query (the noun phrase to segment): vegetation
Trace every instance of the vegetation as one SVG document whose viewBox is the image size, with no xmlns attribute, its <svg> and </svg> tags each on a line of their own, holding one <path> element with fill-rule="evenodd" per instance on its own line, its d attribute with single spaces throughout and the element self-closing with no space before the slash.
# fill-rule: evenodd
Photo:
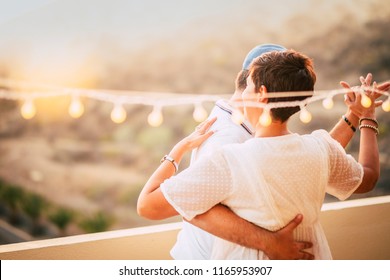
<svg viewBox="0 0 390 280">
<path fill-rule="evenodd" d="M 80 224 L 80 228 L 85 230 L 86 233 L 104 231 L 109 229 L 113 222 L 113 218 L 101 212 L 97 213 L 91 217 L 85 215 L 51 203 L 41 196 L 27 191 L 18 186 L 10 185 L 0 179 L 0 199 L 3 209 L 3 215 L 8 216 L 8 221 L 15 226 L 26 231 L 33 236 L 43 238 L 41 237 L 49 238 L 57 236 L 66 236 L 66 229 L 71 223 Z M 58 234 L 50 232 L 50 224 L 54 225 L 60 230 Z M 75 220 L 76 215 L 79 220 Z"/>
<path fill-rule="evenodd" d="M 60 232 L 59 236 L 65 236 L 66 234 L 66 230 L 69 225 L 73 220 L 75 216 L 74 211 L 64 208 L 61 207 L 52 214 L 49 215 L 49 220 L 58 227 Z"/>
<path fill-rule="evenodd" d="M 112 217 L 111 217 L 106 214 L 102 212 L 98 212 L 93 216 L 89 218 L 86 218 L 80 222 L 80 226 L 85 232 L 90 233 L 105 231 L 112 225 L 113 221 Z"/>
</svg>

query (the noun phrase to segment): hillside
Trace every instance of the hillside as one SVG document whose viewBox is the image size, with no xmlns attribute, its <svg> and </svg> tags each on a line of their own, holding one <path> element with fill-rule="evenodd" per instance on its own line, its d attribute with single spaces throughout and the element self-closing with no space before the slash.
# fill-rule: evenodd
<svg viewBox="0 0 390 280">
<path fill-rule="evenodd" d="M 235 77 L 247 52 L 255 45 L 266 42 L 275 42 L 301 51 L 313 57 L 318 75 L 317 89 L 337 89 L 340 79 L 357 85 L 359 76 L 371 71 L 378 82 L 390 79 L 390 38 L 387 31 L 390 21 L 390 6 L 384 1 L 286 1 L 277 1 L 272 5 L 265 5 L 263 1 L 184 1 L 174 0 L 157 2 L 145 1 L 138 7 L 135 1 L 95 1 L 55 1 L 44 7 L 19 18 L 0 24 L 0 77 L 21 79 L 71 87 L 207 94 L 230 94 L 233 90 Z M 160 158 L 181 138 L 192 130 L 197 123 L 192 119 L 193 107 L 187 106 L 164 108 L 164 124 L 156 129 L 147 125 L 147 116 L 152 108 L 145 106 L 126 106 L 128 120 L 118 126 L 110 120 L 111 104 L 85 99 L 86 113 L 77 121 L 68 116 L 69 97 L 38 100 L 38 115 L 28 122 L 20 116 L 18 102 L 0 99 L 0 183 L 9 186 L 17 186 L 41 196 L 57 206 L 76 211 L 84 219 L 104 212 L 111 221 L 110 230 L 152 224 L 136 216 L 135 205 L 139 191 L 152 171 L 158 166 Z M 390 119 L 388 113 L 380 112 L 381 133 L 379 138 L 382 172 L 378 187 L 370 195 L 390 194 Z M 327 111 L 317 103 L 308 107 L 313 114 L 313 122 L 304 126 L 295 118 L 293 125 L 294 132 L 306 133 L 318 128 L 330 129 L 346 110 L 339 98 L 334 109 Z M 86 231 L 79 225 L 81 218 L 74 221 L 66 234 L 75 234 Z M 357 135 L 347 151 L 356 157 Z M 183 169 L 188 163 L 187 157 L 182 164 Z M 212 104 L 204 104 L 209 111 Z M 41 216 L 46 223 L 48 216 Z"/>
</svg>

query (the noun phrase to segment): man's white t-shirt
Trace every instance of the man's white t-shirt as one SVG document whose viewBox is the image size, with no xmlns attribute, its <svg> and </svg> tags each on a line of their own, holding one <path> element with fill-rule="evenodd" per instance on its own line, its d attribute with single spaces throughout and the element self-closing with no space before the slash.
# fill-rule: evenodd
<svg viewBox="0 0 390 280">
<path fill-rule="evenodd" d="M 232 121 L 232 115 L 234 108 L 225 100 L 218 100 L 209 117 L 211 118 L 216 116 L 217 120 L 210 129 L 216 132 L 198 148 L 192 152 L 191 159 L 191 165 L 200 158 L 211 154 L 226 144 L 242 143 L 249 139 L 253 138 L 253 131 L 250 124 L 245 120 L 240 126 Z M 181 230 L 178 235 L 177 240 L 171 251 L 171 256 L 177 260 L 195 260 L 210 259 L 215 237 L 209 233 L 183 220 L 183 225 Z"/>
</svg>

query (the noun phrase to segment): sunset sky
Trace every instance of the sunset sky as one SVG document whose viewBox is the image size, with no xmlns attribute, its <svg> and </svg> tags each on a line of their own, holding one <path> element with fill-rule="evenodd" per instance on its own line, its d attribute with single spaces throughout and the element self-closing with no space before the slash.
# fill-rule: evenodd
<svg viewBox="0 0 390 280">
<path fill-rule="evenodd" d="M 318 32 L 337 19 L 340 11 L 347 10 L 357 20 L 364 20 L 376 6 L 372 2 L 381 2 L 366 0 L 327 1 L 317 0 L 277 0 L 271 1 L 243 0 L 163 0 L 82 0 L 0 0 L 0 63 L 6 64 L 11 75 L 16 78 L 31 78 L 48 80 L 53 82 L 67 83 L 83 72 L 93 71 L 93 64 L 99 63 L 96 59 L 96 51 L 102 51 L 108 42 L 127 50 L 140 48 L 162 38 L 167 41 L 190 40 L 193 34 L 212 34 L 229 36 L 230 26 L 234 26 L 244 33 L 248 31 L 245 26 L 240 27 L 240 21 L 253 22 L 265 30 L 262 35 L 266 38 L 285 37 L 285 42 L 290 44 L 286 36 L 285 22 L 304 16 L 308 18 L 307 24 L 288 34 L 289 38 L 298 39 L 308 32 Z"/>
</svg>

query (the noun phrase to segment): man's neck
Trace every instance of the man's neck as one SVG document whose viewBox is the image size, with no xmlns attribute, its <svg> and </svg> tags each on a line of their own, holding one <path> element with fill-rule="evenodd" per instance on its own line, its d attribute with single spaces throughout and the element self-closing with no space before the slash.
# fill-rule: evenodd
<svg viewBox="0 0 390 280">
<path fill-rule="evenodd" d="M 243 107 L 241 106 L 237 106 L 241 104 L 242 102 L 242 91 L 238 90 L 236 90 L 233 94 L 229 101 L 233 104 L 234 104 L 234 107 L 238 109 L 241 113 L 244 113 Z"/>
</svg>

